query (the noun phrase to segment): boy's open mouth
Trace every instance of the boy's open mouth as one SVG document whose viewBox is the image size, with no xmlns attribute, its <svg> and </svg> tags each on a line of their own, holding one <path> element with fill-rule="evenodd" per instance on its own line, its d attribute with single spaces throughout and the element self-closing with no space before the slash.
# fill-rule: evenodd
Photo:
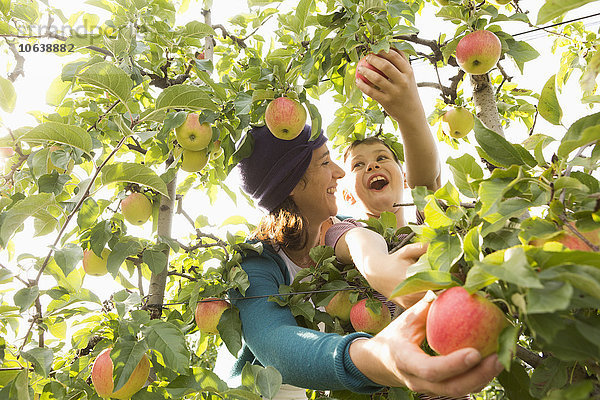
<svg viewBox="0 0 600 400">
<path fill-rule="evenodd" d="M 375 175 L 369 179 L 368 185 L 369 189 L 377 190 L 381 190 L 386 186 L 390 183 L 389 182 L 385 176 L 381 175 Z"/>
</svg>

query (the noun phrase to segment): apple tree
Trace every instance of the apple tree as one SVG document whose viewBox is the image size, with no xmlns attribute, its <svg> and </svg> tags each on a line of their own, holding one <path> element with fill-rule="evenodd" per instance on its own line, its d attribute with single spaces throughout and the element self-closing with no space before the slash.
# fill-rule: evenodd
<svg viewBox="0 0 600 400">
<path fill-rule="evenodd" d="M 0 32 L 6 73 L 0 77 L 0 106 L 6 114 L 14 111 L 17 80 L 26 80 L 26 52 L 72 53 L 45 96 L 53 112 L 34 112 L 35 126 L 14 126 L 0 121 L 3 164 L 0 206 L 0 286 L 0 399 L 98 399 L 98 384 L 92 381 L 92 363 L 103 350 L 111 347 L 114 391 L 126 391 L 140 361 L 148 357 L 152 367 L 145 386 L 132 399 L 273 398 L 282 380 L 273 367 L 245 366 L 240 386 L 232 387 L 213 371 L 218 348 L 237 354 L 241 347 L 241 323 L 235 307 L 221 307 L 216 334 L 197 329 L 196 305 L 226 299 L 233 289 L 243 293 L 249 284 L 240 262 L 244 253 L 262 250 L 244 242 L 255 221 L 247 220 L 232 208 L 219 228 L 210 219 L 223 195 L 242 208 L 253 202 L 227 180 L 236 164 L 252 150 L 252 139 L 244 135 L 251 124 L 262 124 L 269 101 L 283 95 L 303 103 L 314 132 L 324 128 L 335 150 L 358 138 L 379 134 L 401 153 L 402 145 L 396 138 L 395 124 L 376 103 L 354 87 L 355 65 L 364 54 L 397 48 L 432 71 L 419 84 L 424 94 L 437 98 L 428 117 L 442 148 L 468 150 L 444 161 L 451 176 L 436 193 L 418 187 L 411 192 L 415 204 L 425 215 L 425 225 L 397 228 L 387 214 L 366 222 L 395 248 L 398 232 L 429 243 L 427 254 L 413 267 L 412 275 L 396 289 L 396 295 L 461 286 L 472 292 L 480 291 L 502 308 L 511 323 L 501 334 L 499 354 L 506 370 L 475 399 L 585 399 L 599 396 L 600 221 L 597 142 L 600 137 L 600 114 L 593 111 L 600 99 L 597 84 L 600 62 L 599 33 L 588 30 L 581 21 L 562 22 L 568 13 L 595 1 L 548 1 L 536 6 L 536 20 L 520 1 L 426 0 L 302 0 L 298 2 L 248 0 L 248 12 L 213 22 L 212 0 L 199 1 L 201 11 L 185 24 L 177 21 L 197 3 L 188 1 L 93 0 L 86 3 L 98 10 L 67 14 L 47 1 L 0 0 Z M 341 333 L 353 328 L 320 310 L 335 294 L 353 285 L 352 302 L 371 293 L 354 266 L 337 264 L 331 248 L 317 247 L 311 253 L 316 263 L 272 300 L 291 307 L 300 324 Z M 501 43 L 501 59 L 490 72 L 473 76 L 457 66 L 456 49 L 461 38 L 476 30 L 492 31 Z M 547 66 L 544 87 L 530 87 L 515 80 L 541 53 L 529 43 L 512 34 L 514 27 L 544 31 L 554 39 L 553 51 L 561 52 L 560 63 Z M 445 112 L 461 106 L 474 118 L 472 135 L 454 137 L 442 129 Z M 575 106 L 560 100 L 560 90 L 578 78 L 581 89 L 579 103 L 588 105 L 584 114 L 568 122 L 562 111 Z M 415 398 L 408 390 L 390 388 L 372 397 Z M 190 135 L 204 135 L 206 147 L 186 148 Z M 311 392 L 310 397 L 352 398 L 354 394 Z M 95 275 L 104 275 L 116 289 L 106 292 Z M 42 253 L 35 252 L 26 244 L 46 240 Z M 209 130 L 187 129 L 191 117 Z M 143 215 L 149 201 L 152 215 Z M 30 26 L 45 27 L 34 34 Z M 56 27 L 85 27 L 84 31 Z"/>
</svg>

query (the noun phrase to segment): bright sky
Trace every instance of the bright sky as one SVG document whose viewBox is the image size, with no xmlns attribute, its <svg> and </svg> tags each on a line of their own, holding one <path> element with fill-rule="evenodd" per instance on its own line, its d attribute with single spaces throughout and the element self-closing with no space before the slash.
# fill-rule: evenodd
<svg viewBox="0 0 600 400">
<path fill-rule="evenodd" d="M 46 53 L 32 53 L 25 53 L 25 78 L 20 77 L 15 84 L 18 96 L 16 110 L 11 114 L 7 114 L 0 110 L 0 117 L 5 124 L 12 129 L 25 125 L 36 125 L 35 119 L 28 112 L 38 110 L 47 112 L 53 109 L 45 104 L 45 93 L 52 80 L 60 74 L 62 64 L 67 63 L 67 57 L 61 57 Z M 552 40 L 539 32 L 518 38 L 526 41 L 538 50 L 543 56 L 537 60 L 526 64 L 525 71 L 522 76 L 510 60 L 503 63 L 516 82 L 523 82 L 523 87 L 532 89 L 539 92 L 548 78 L 559 69 L 559 57 L 551 55 Z M 580 105 L 580 92 L 577 79 L 571 79 L 571 82 L 559 96 L 565 114 L 563 123 L 567 126 L 582 116 L 591 113 L 586 108 Z M 234 15 L 247 10 L 246 0 L 215 0 L 212 17 L 213 23 L 222 23 L 227 26 L 227 20 Z M 47 252 L 45 246 L 54 239 L 54 235 L 35 239 L 36 249 L 32 249 L 31 242 L 27 234 L 23 233 L 16 238 L 17 255 L 26 250 L 41 255 Z M 210 221 L 218 224 L 231 215 L 232 205 L 226 197 L 208 212 Z M 441 25 L 446 32 L 453 32 L 454 25 L 436 20 L 435 23 L 418 23 L 418 27 L 423 29 L 423 37 L 436 38 Z M 418 81 L 435 81 L 434 69 L 425 62 L 417 61 L 412 65 Z M 468 153 L 475 154 L 472 145 L 464 143 L 457 152 L 441 142 L 439 146 L 442 162 L 449 156 L 456 157 L 462 155 L 467 147 Z M 440 94 L 434 89 L 421 89 L 420 93 L 427 113 L 431 112 L 435 100 Z M 199 3 L 192 0 L 192 4 L 187 12 L 179 16 L 181 24 L 193 19 L 202 20 Z M 67 17 L 84 7 L 83 3 L 63 0 L 49 2 L 63 8 Z M 508 139 L 514 142 L 520 142 L 527 137 L 527 131 L 523 126 L 515 125 L 514 129 L 509 129 L 506 133 Z M 319 106 L 326 126 L 331 122 L 335 107 L 333 103 L 322 102 Z M 238 214 L 243 215 L 252 222 L 256 222 L 259 214 L 256 210 L 243 205 L 238 208 Z M 508 33 L 516 33 L 528 29 L 522 23 L 507 23 L 505 28 Z M 548 133 L 556 130 L 539 117 L 536 133 Z M 592 14 L 593 4 L 566 15 L 570 18 L 580 15 Z M 130 234 L 143 236 L 148 227 L 130 229 Z M 194 218 L 200 213 L 207 214 L 205 207 L 198 207 L 190 212 Z M 86 5 L 85 10 L 92 13 L 101 14 L 102 10 Z M 189 197 L 184 202 L 184 207 L 197 203 L 196 199 Z M 353 210 L 343 205 L 343 200 L 338 196 L 341 211 Z M 521 1 L 524 8 L 531 7 L 532 1 Z M 174 223 L 187 225 L 182 218 L 177 217 Z M 444 171 L 443 180 L 449 179 L 449 171 Z M 268 27 L 258 33 L 267 36 Z M 87 283 L 96 285 L 100 282 L 96 281 Z M 432 133 L 436 131 L 438 127 L 432 127 Z M 470 95 L 470 88 L 466 88 L 465 91 Z M 180 232 L 176 225 L 174 232 Z M 535 22 L 535 14 L 530 17 Z M 6 71 L 10 71 L 12 67 L 8 66 Z M 186 177 L 180 176 L 179 182 Z M 423 15 L 423 20 L 427 20 L 427 16 Z M 4 254 L 0 258 L 4 262 Z M 471 135 L 471 142 L 475 142 Z"/>
</svg>

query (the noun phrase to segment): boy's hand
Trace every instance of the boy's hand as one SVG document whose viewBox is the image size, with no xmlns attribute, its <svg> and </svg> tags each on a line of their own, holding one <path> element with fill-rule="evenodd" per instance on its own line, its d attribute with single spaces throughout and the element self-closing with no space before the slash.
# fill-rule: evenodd
<svg viewBox="0 0 600 400">
<path fill-rule="evenodd" d="M 371 86 L 360 79 L 356 79 L 357 87 L 364 93 L 381 104 L 389 115 L 401 123 L 408 118 L 424 118 L 424 113 L 412 68 L 405 54 L 399 50 L 391 49 L 389 52 L 381 52 L 376 55 L 371 53 L 366 57 L 366 61 L 385 75 L 383 76 L 377 72 L 368 68 L 362 67 L 357 71 L 369 81 Z"/>
</svg>

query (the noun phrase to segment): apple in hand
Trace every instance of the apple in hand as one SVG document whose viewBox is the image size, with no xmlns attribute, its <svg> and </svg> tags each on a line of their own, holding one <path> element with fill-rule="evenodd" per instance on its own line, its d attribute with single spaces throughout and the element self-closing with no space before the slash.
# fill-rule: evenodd
<svg viewBox="0 0 600 400">
<path fill-rule="evenodd" d="M 177 141 L 181 147 L 188 150 L 197 151 L 204 149 L 208 146 L 212 138 L 212 127 L 207 123 L 199 123 L 199 115 L 194 113 L 188 114 L 184 123 L 175 129 Z"/>
<path fill-rule="evenodd" d="M 111 348 L 107 348 L 100 353 L 93 363 L 91 371 L 91 379 L 95 389 L 99 397 L 107 399 L 112 398 L 122 400 L 129 399 L 143 387 L 149 377 L 150 369 L 150 362 L 145 354 L 132 373 L 128 381 L 117 391 L 113 391 L 114 387 L 113 374 L 113 363 L 110 357 Z"/>
<path fill-rule="evenodd" d="M 301 133 L 305 126 L 307 115 L 306 111 L 303 105 L 297 101 L 286 97 L 280 97 L 271 101 L 267 106 L 265 113 L 265 123 L 272 134 L 276 137 L 283 140 L 291 140 L 295 138 Z"/>
<path fill-rule="evenodd" d="M 108 248 L 104 248 L 101 253 L 101 257 L 99 257 L 90 249 L 84 250 L 83 261 L 83 267 L 86 274 L 94 276 L 104 276 L 107 272 L 107 263 L 108 257 L 111 252 Z"/>
<path fill-rule="evenodd" d="M 372 70 L 383 76 L 383 77 L 387 78 L 388 77 L 384 74 L 378 69 L 366 61 L 367 56 L 365 56 L 361 58 L 357 64 L 355 76 L 356 79 L 359 79 L 368 84 L 371 85 L 371 82 L 364 76 L 359 72 L 359 69 L 364 68 Z"/>
<path fill-rule="evenodd" d="M 502 330 L 508 325 L 508 321 L 501 310 L 489 300 L 478 294 L 471 294 L 462 287 L 452 287 L 442 292 L 432 303 L 429 310 L 426 323 L 426 335 L 428 344 L 433 350 L 442 355 L 446 355 L 454 351 L 467 347 L 475 348 L 485 357 L 498 351 L 498 339 Z"/>
<path fill-rule="evenodd" d="M 457 107 L 446 112 L 442 117 L 442 129 L 444 133 L 454 138 L 459 139 L 467 135 L 474 127 L 474 119 L 472 113 L 463 107 Z"/>
<path fill-rule="evenodd" d="M 195 320 L 198 327 L 201 332 L 209 334 L 214 334 L 218 333 L 217 326 L 222 315 L 225 310 L 231 306 L 226 300 L 210 297 L 198 302 L 195 312 Z"/>
<path fill-rule="evenodd" d="M 194 151 L 183 149 L 182 157 L 181 170 L 191 173 L 201 171 L 208 162 L 209 156 L 206 150 Z"/>
<path fill-rule="evenodd" d="M 336 293 L 335 295 L 325 307 L 325 311 L 333 318 L 338 317 L 341 321 L 346 322 L 350 321 L 350 313 L 353 305 L 350 300 L 351 291 L 346 290 Z"/>
<path fill-rule="evenodd" d="M 366 305 L 367 299 L 362 299 L 353 305 L 350 314 L 350 321 L 355 331 L 361 331 L 375 335 L 386 327 L 391 321 L 391 315 L 388 307 L 383 303 L 378 300 L 372 300 L 381 304 L 381 307 L 379 315 Z"/>
<path fill-rule="evenodd" d="M 478 30 L 468 34 L 461 38 L 456 48 L 456 58 L 459 65 L 464 71 L 470 74 L 477 75 L 485 74 L 491 70 L 497 63 L 501 55 L 502 46 L 498 37 L 490 31 L 484 30 Z"/>
<path fill-rule="evenodd" d="M 144 194 L 135 192 L 127 196 L 121 203 L 121 211 L 126 221 L 133 225 L 142 225 L 147 222 L 152 214 L 152 204 Z"/>
</svg>

